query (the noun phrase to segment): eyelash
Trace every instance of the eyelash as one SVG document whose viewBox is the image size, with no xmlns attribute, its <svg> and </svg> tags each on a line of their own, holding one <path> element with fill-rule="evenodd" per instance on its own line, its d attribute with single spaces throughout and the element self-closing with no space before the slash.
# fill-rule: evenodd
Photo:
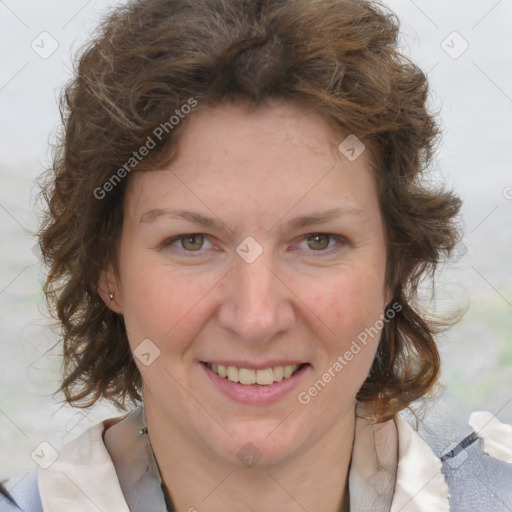
<svg viewBox="0 0 512 512">
<path fill-rule="evenodd" d="M 329 236 L 329 245 L 332 240 L 336 240 L 340 245 L 337 247 L 331 247 L 330 249 L 318 250 L 306 250 L 310 253 L 315 253 L 320 257 L 329 255 L 337 250 L 341 250 L 345 246 L 350 244 L 344 237 L 328 233 L 318 232 L 304 234 L 301 241 L 306 241 L 308 237 L 323 236 Z M 168 239 L 161 245 L 160 249 L 173 249 L 172 244 L 188 238 L 202 236 L 206 240 L 208 240 L 208 235 L 200 233 L 193 233 L 176 236 Z M 184 253 L 188 256 L 195 257 L 200 257 L 204 252 L 202 248 L 196 251 L 187 250 L 182 247 L 178 248 L 174 247 L 178 252 Z"/>
</svg>

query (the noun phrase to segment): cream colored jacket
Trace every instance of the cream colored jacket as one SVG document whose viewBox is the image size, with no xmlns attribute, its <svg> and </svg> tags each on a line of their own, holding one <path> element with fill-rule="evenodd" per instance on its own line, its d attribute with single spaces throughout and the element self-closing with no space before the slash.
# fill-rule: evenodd
<svg viewBox="0 0 512 512">
<path fill-rule="evenodd" d="M 31 512 L 166 512 L 166 507 L 161 489 L 161 480 L 147 436 L 138 432 L 145 426 L 144 407 L 140 406 L 124 416 L 107 420 L 91 428 L 61 449 L 56 460 L 46 469 L 40 468 L 32 473 L 10 491 L 22 511 Z M 453 468 L 442 464 L 441 460 L 400 415 L 397 419 L 373 426 L 363 419 L 357 418 L 352 460 L 349 476 L 350 512 L 447 512 L 457 510 L 474 510 L 450 506 L 450 492 L 444 472 Z M 478 440 L 486 445 L 485 457 L 503 461 L 504 467 L 511 470 L 510 479 L 505 482 L 512 494 L 512 426 L 498 423 Z M 492 420 L 486 422 L 486 413 L 473 413 L 472 421 L 483 433 Z M 475 511 L 481 512 L 499 512 L 511 510 L 505 501 L 502 509 L 498 500 L 493 507 Z M 18 510 L 0 496 L 0 512 Z M 201 512 L 200 503 L 192 504 L 188 512 Z M 454 450 L 447 462 L 456 461 L 461 453 Z M 106 439 L 103 434 L 110 429 Z M 505 493 L 505 500 L 512 498 Z"/>
</svg>

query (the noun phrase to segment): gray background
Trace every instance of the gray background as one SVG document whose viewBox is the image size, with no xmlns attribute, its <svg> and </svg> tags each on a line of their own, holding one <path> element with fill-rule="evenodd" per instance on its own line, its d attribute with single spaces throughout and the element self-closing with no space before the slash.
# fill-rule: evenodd
<svg viewBox="0 0 512 512">
<path fill-rule="evenodd" d="M 432 108 L 440 110 L 444 135 L 434 171 L 435 179 L 455 188 L 464 201 L 462 216 L 466 235 L 456 258 L 443 268 L 436 281 L 436 292 L 431 307 L 437 314 L 461 306 L 469 308 L 462 322 L 438 339 L 443 359 L 443 381 L 447 388 L 442 398 L 426 410 L 426 424 L 433 427 L 440 422 L 450 427 L 453 438 L 468 431 L 467 422 L 471 410 L 490 410 L 501 420 L 512 424 L 512 128 L 512 0 L 460 0 L 448 2 L 440 0 L 393 0 L 384 3 L 396 11 L 402 22 L 402 43 L 404 51 L 429 73 L 432 89 Z M 60 88 L 69 77 L 72 54 L 93 30 L 98 19 L 114 2 L 95 0 L 56 0 L 51 2 L 0 0 L 0 235 L 2 243 L 0 274 L 0 364 L 0 479 L 35 466 L 30 454 L 43 440 L 57 449 L 88 427 L 117 411 L 105 404 L 88 411 L 73 410 L 49 395 L 58 386 L 60 363 L 57 350 L 50 350 L 56 339 L 49 329 L 41 289 L 43 270 L 33 249 L 35 242 L 30 233 L 37 225 L 37 214 L 34 209 L 35 178 L 49 163 L 49 141 L 59 122 L 56 99 Z M 49 56 L 52 45 L 59 47 Z"/>
</svg>

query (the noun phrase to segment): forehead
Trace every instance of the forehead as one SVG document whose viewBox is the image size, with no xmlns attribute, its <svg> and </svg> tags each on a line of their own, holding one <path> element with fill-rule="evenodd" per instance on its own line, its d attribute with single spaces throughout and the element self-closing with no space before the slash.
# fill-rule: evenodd
<svg viewBox="0 0 512 512">
<path fill-rule="evenodd" d="M 364 151 L 353 162 L 337 148 L 346 136 L 335 132 L 318 113 L 292 104 L 275 103 L 249 110 L 246 105 L 232 104 L 205 108 L 191 115 L 180 137 L 173 160 L 169 166 L 161 169 L 134 173 L 128 191 L 129 210 L 138 211 L 171 206 L 177 202 L 182 208 L 192 202 L 207 208 L 212 201 L 228 208 L 230 203 L 242 207 L 252 202 L 256 209 L 273 209 L 280 202 L 279 208 L 291 208 L 297 202 L 330 203 L 330 207 L 342 206 L 355 209 L 355 202 L 367 202 L 368 197 L 375 194 L 373 175 L 370 169 L 368 152 Z"/>
</svg>

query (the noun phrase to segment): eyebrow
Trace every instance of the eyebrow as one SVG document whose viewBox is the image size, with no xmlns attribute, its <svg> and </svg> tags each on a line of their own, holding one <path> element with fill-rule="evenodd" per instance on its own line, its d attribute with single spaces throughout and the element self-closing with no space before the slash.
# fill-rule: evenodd
<svg viewBox="0 0 512 512">
<path fill-rule="evenodd" d="M 139 223 L 146 223 L 153 222 L 157 219 L 163 216 L 180 219 L 180 218 L 203 227 L 220 230 L 225 229 L 225 224 L 214 218 L 205 216 L 199 213 L 186 210 L 154 209 L 141 214 Z M 300 229 L 308 226 L 322 223 L 337 219 L 343 216 L 359 216 L 363 214 L 363 210 L 352 208 L 345 208 L 339 207 L 323 211 L 313 212 L 305 216 L 296 217 L 287 222 L 287 227 L 291 229 Z"/>
<path fill-rule="evenodd" d="M 163 216 L 180 219 L 181 218 L 204 227 L 219 229 L 225 228 L 224 227 L 223 223 L 211 217 L 207 217 L 199 213 L 185 210 L 157 209 L 153 209 L 142 214 L 139 222 L 144 223 L 153 222 L 157 219 Z"/>
<path fill-rule="evenodd" d="M 319 224 L 340 218 L 340 217 L 354 215 L 359 216 L 363 214 L 363 210 L 352 208 L 347 208 L 339 207 L 323 211 L 313 212 L 308 215 L 295 218 L 288 221 L 287 226 L 292 229 L 300 229 L 307 226 Z"/>
</svg>

